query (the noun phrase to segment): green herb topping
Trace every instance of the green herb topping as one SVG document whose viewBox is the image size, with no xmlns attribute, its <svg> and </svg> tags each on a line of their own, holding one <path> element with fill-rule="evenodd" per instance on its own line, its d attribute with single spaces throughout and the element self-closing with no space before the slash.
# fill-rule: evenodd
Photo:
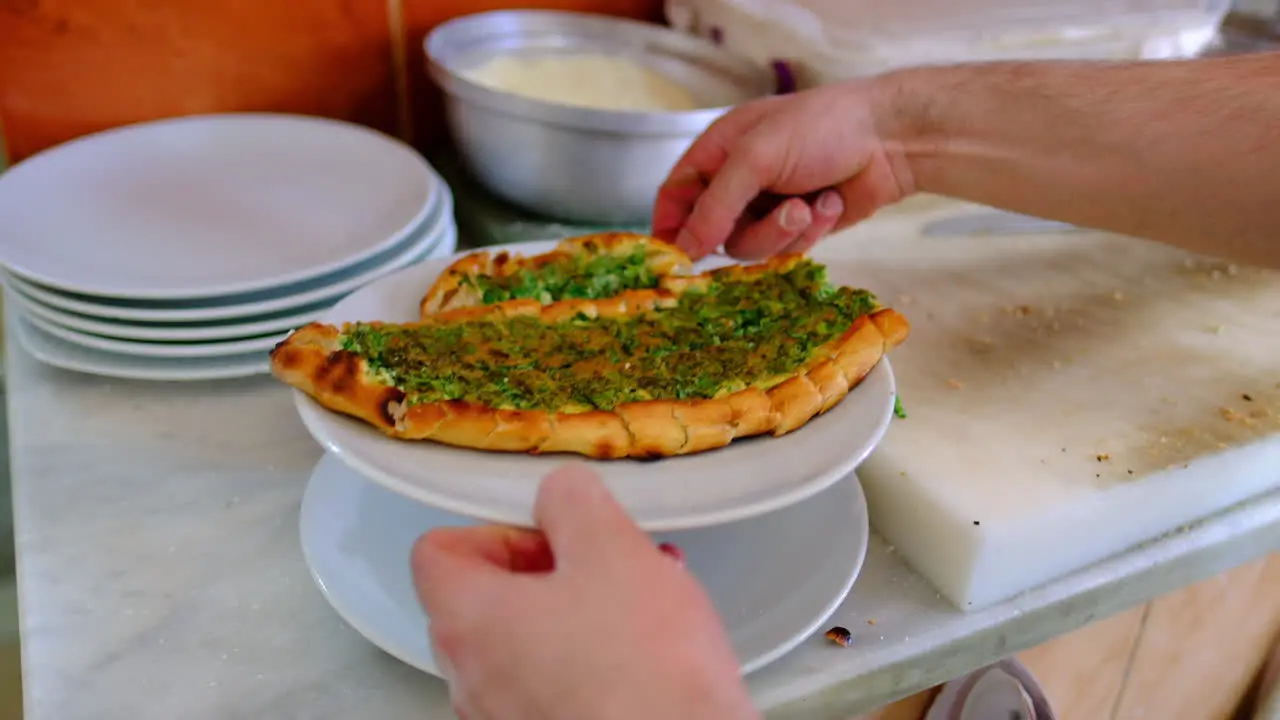
<svg viewBox="0 0 1280 720">
<path fill-rule="evenodd" d="M 560 255 L 536 268 L 522 269 L 508 276 L 467 276 L 463 282 L 480 290 L 485 305 L 515 299 L 534 299 L 547 303 L 568 299 L 598 299 L 614 296 L 626 290 L 657 287 L 658 277 L 648 266 L 648 252 L 644 246 L 637 246 L 626 254 L 603 254 L 586 257 L 579 255 Z"/>
<path fill-rule="evenodd" d="M 407 393 L 409 402 L 464 400 L 502 409 L 610 409 L 622 403 L 644 400 L 709 398 L 752 385 L 765 384 L 795 372 L 815 349 L 844 333 L 857 318 L 878 308 L 875 297 L 868 291 L 831 287 L 822 266 L 805 259 L 787 271 L 745 280 L 719 275 L 703 290 L 686 290 L 673 307 L 624 318 L 574 318 L 551 325 L 533 316 L 411 327 L 357 323 L 344 329 L 342 346 L 366 359 L 374 373 Z"/>
</svg>

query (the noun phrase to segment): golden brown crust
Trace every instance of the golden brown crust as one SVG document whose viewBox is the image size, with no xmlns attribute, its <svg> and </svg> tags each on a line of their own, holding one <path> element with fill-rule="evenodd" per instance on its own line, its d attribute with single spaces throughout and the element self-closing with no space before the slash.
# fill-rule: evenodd
<svg viewBox="0 0 1280 720">
<path fill-rule="evenodd" d="M 649 236 L 623 232 L 607 232 L 569 238 L 562 241 L 550 252 L 532 256 L 522 256 L 502 251 L 495 253 L 482 251 L 465 255 L 448 267 L 428 290 L 419 304 L 422 317 L 439 312 L 482 305 L 483 299 L 473 284 L 466 282 L 467 278 L 481 276 L 504 277 L 523 270 L 534 269 L 567 255 L 586 256 L 611 255 L 628 255 L 639 246 L 645 247 L 649 269 L 660 277 L 689 270 L 691 262 L 687 255 L 676 246 Z"/>
<path fill-rule="evenodd" d="M 875 366 L 886 352 L 904 341 L 910 330 L 905 317 L 886 307 L 857 319 L 845 333 L 818 349 L 804 366 L 792 376 L 711 399 L 646 401 L 622 404 L 611 411 L 557 412 L 497 409 L 461 401 L 405 405 L 403 392 L 378 380 L 359 356 L 339 348 L 339 329 L 315 323 L 300 329 L 278 345 L 271 355 L 273 373 L 281 380 L 305 392 L 326 408 L 362 419 L 393 438 L 425 440 L 488 451 L 540 453 L 573 453 L 600 459 L 662 457 L 689 454 L 722 447 L 736 439 L 769 433 L 776 437 L 793 431 L 838 404 Z M 675 303 L 679 294 L 700 279 L 670 277 L 660 289 L 631 291 L 604 300 L 576 300 L 544 305 L 529 299 L 435 313 L 414 324 L 434 324 L 536 314 L 551 323 L 582 313 L 592 317 L 634 313 Z M 732 267 L 715 272 L 751 275 L 789 267 L 797 258 L 780 257 L 753 267 Z"/>
<path fill-rule="evenodd" d="M 457 401 L 403 406 L 403 392 L 379 382 L 365 371 L 364 361 L 337 346 L 338 329 L 321 325 L 306 326 L 280 344 L 272 354 L 272 368 L 277 377 L 313 397 L 324 407 L 364 420 L 390 436 L 410 440 L 430 440 L 451 445 L 491 451 L 542 453 L 574 453 L 600 459 L 661 457 L 696 453 L 724 446 L 738 438 L 768 433 L 779 436 L 793 431 L 837 404 L 872 370 L 883 354 L 906 337 L 907 320 L 889 308 L 859 319 L 851 330 L 816 354 L 822 359 L 809 369 L 765 390 L 749 388 L 714 399 L 682 401 L 663 400 L 623 404 L 612 411 L 591 411 L 581 413 L 503 410 Z M 893 330 L 893 335 L 882 334 L 881 327 Z"/>
<path fill-rule="evenodd" d="M 388 411 L 392 404 L 403 401 L 404 392 L 388 385 L 371 382 L 366 371 L 367 366 L 364 360 L 340 347 L 338 328 L 318 323 L 311 323 L 297 330 L 273 349 L 270 355 L 273 374 L 285 383 L 301 389 L 327 408 L 360 418 L 386 432 L 395 431 L 395 420 Z"/>
</svg>

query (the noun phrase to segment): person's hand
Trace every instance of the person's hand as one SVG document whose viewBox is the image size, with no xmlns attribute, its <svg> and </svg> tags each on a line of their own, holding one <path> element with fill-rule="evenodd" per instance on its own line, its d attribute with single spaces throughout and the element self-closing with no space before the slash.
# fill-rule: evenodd
<svg viewBox="0 0 1280 720">
<path fill-rule="evenodd" d="M 806 252 L 824 235 L 870 216 L 875 211 L 912 193 L 910 170 L 894 148 L 881 140 L 884 99 L 874 80 L 858 80 L 746 103 L 725 114 L 691 145 L 658 192 L 652 220 L 654 236 L 675 243 L 696 260 L 722 246 L 728 254 L 743 259 L 759 259 L 783 252 Z"/>
<path fill-rule="evenodd" d="M 468 720 L 520 719 L 613 720 L 664 718 L 714 718 L 724 720 L 759 717 L 751 705 L 735 658 L 713 606 L 692 575 L 641 532 L 595 475 L 579 464 L 553 471 L 542 483 L 534 512 L 539 531 L 489 526 L 432 530 L 419 539 L 412 552 L 412 568 L 418 595 L 430 619 L 431 640 L 458 714 Z"/>
</svg>

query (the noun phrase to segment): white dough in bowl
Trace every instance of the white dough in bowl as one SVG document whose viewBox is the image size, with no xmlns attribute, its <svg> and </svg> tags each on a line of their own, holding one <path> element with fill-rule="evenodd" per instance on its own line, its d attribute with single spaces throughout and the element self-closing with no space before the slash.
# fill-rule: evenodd
<svg viewBox="0 0 1280 720">
<path fill-rule="evenodd" d="M 494 89 L 559 104 L 609 110 L 632 111 L 676 111 L 697 109 L 698 105 L 689 89 L 636 61 L 604 54 L 543 55 L 539 56 L 513 54 L 498 56 L 467 72 L 466 76 L 475 83 Z"/>
</svg>

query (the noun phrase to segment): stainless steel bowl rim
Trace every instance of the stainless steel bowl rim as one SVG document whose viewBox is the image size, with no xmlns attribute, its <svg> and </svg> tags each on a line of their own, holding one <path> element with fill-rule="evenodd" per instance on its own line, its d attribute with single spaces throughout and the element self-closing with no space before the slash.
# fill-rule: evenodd
<svg viewBox="0 0 1280 720">
<path fill-rule="evenodd" d="M 552 10 L 499 10 L 461 16 L 445 22 L 433 29 L 424 40 L 428 72 L 446 94 L 508 115 L 599 134 L 679 136 L 699 134 L 712 122 L 734 106 L 730 105 L 681 111 L 624 111 L 565 105 L 488 88 L 466 78 L 457 65 L 458 57 L 492 45 L 499 33 L 496 29 L 488 38 L 451 48 L 456 36 L 505 22 L 518 21 L 540 22 L 557 25 L 566 33 L 623 32 L 651 40 L 653 44 L 687 57 L 695 57 L 731 71 L 751 85 L 745 88 L 750 95 L 761 97 L 771 95 L 775 88 L 775 79 L 770 71 L 745 58 L 728 52 L 703 39 L 650 23 L 595 14 Z M 500 37 L 510 40 L 514 33 L 508 31 Z"/>
</svg>

